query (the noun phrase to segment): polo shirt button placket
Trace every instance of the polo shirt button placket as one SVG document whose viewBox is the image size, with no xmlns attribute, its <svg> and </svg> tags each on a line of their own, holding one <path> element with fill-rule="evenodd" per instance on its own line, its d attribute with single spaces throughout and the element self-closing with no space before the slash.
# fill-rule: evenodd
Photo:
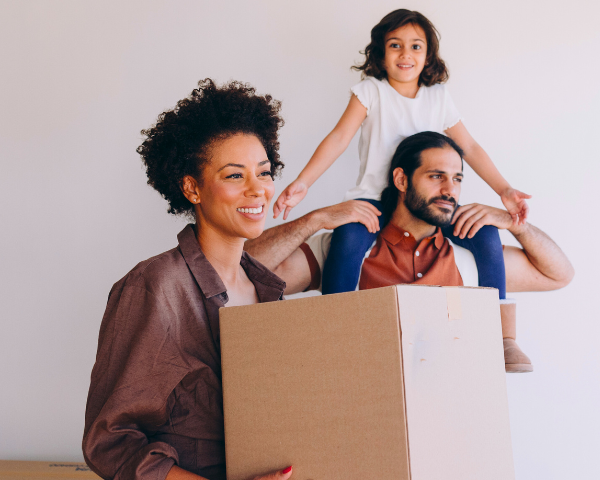
<svg viewBox="0 0 600 480">
<path fill-rule="evenodd" d="M 420 278 L 422 278 L 423 274 L 422 276 L 422 273 L 417 273 L 417 277 Z"/>
</svg>

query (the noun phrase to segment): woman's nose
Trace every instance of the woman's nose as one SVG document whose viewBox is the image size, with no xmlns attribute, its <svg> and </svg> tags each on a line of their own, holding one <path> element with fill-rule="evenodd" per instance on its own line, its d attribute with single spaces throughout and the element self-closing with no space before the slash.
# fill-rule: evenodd
<svg viewBox="0 0 600 480">
<path fill-rule="evenodd" d="M 255 175 L 250 175 L 247 186 L 246 193 L 247 196 L 261 196 L 265 194 L 265 190 L 264 185 Z"/>
</svg>

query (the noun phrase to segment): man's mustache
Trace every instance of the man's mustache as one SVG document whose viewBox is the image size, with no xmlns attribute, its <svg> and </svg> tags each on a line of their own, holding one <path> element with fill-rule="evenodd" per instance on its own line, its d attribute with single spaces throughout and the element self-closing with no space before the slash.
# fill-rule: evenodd
<svg viewBox="0 0 600 480">
<path fill-rule="evenodd" d="M 428 204 L 432 204 L 436 201 L 440 200 L 452 203 L 455 209 L 457 205 L 457 202 L 453 197 L 449 196 L 436 196 L 438 197 L 434 197 L 429 200 Z"/>
</svg>

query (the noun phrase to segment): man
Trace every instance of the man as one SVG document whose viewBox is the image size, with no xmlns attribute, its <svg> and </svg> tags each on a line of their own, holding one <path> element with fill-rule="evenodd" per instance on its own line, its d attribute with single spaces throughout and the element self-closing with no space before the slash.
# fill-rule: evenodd
<svg viewBox="0 0 600 480">
<path fill-rule="evenodd" d="M 575 272 L 569 261 L 557 245 L 542 231 L 530 224 L 514 225 L 510 214 L 504 210 L 477 204 L 457 207 L 463 178 L 460 148 L 449 138 L 433 132 L 423 132 L 408 138 L 401 143 L 391 165 L 389 185 L 382 195 L 383 214 L 391 218 L 364 260 L 358 286 L 360 290 L 403 283 L 432 284 L 450 286 L 478 286 L 476 263 L 471 253 L 443 236 L 440 228 L 454 224 L 454 235 L 471 237 L 486 224 L 510 231 L 523 248 L 505 246 L 503 250 L 507 291 L 546 291 L 565 287 L 571 280 Z M 319 288 L 321 271 L 328 252 L 331 232 L 312 237 L 319 229 L 332 229 L 349 222 L 361 222 L 371 229 L 378 229 L 378 210 L 367 202 L 351 201 L 314 211 L 295 221 L 266 230 L 259 238 L 245 242 L 247 251 L 286 281 L 288 294 Z M 507 372 L 532 372 L 532 364 L 516 343 L 515 301 L 505 300 L 500 305 Z M 412 151 L 413 155 L 403 155 L 403 149 Z"/>
</svg>

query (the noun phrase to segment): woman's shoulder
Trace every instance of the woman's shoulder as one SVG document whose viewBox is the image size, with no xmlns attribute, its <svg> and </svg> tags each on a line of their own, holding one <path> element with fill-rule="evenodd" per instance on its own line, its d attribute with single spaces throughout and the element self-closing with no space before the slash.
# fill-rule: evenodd
<svg viewBox="0 0 600 480">
<path fill-rule="evenodd" d="M 115 283 L 111 291 L 128 287 L 144 289 L 149 293 L 155 295 L 159 295 L 169 290 L 174 284 L 184 282 L 187 278 L 191 277 L 185 261 L 177 246 L 167 251 L 149 258 L 140 262 L 123 277 Z"/>
</svg>

